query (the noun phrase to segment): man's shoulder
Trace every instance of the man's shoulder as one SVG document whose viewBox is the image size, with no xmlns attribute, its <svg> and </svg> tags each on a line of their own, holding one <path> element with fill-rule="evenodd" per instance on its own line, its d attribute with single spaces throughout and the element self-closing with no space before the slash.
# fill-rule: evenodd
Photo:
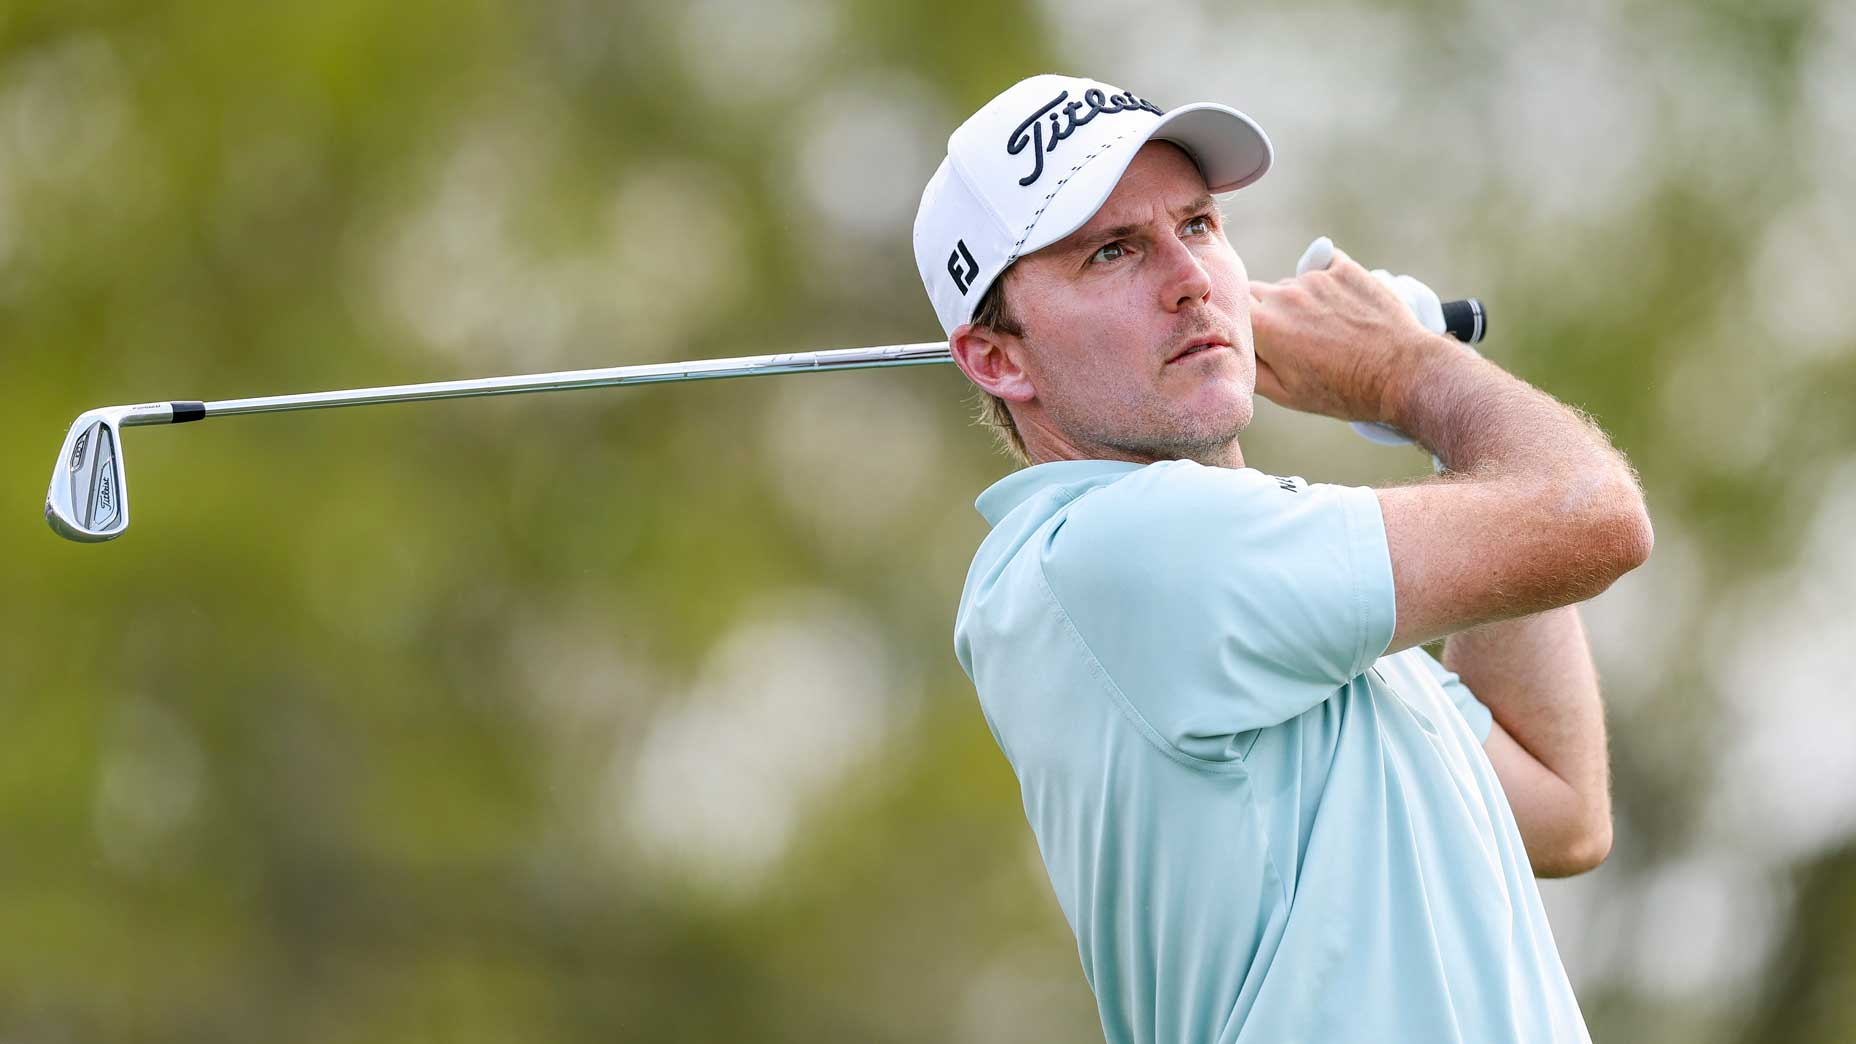
<svg viewBox="0 0 1856 1044">
<path fill-rule="evenodd" d="M 1278 476 L 1250 468 L 1209 467 L 1190 460 L 1166 460 L 1133 469 L 1109 482 L 1090 485 L 1063 499 L 1044 499 L 1036 510 L 1021 509 L 1002 519 L 976 550 L 962 604 L 1012 577 L 1052 584 L 1060 597 L 1087 593 L 1108 598 L 1159 582 L 1168 587 L 1247 567 L 1243 560 L 1310 554 L 1304 543 L 1325 540 L 1331 528 L 1314 525 L 1316 515 L 1332 508 L 1334 495 L 1349 488 L 1310 484 L 1299 477 Z"/>
<path fill-rule="evenodd" d="M 1180 548 L 1182 543 L 1206 550 L 1205 540 L 1223 540 L 1268 529 L 1260 524 L 1275 516 L 1312 507 L 1311 490 L 1321 490 L 1296 477 L 1279 477 L 1255 469 L 1209 467 L 1183 459 L 1151 464 L 1111 484 L 1088 491 L 1060 511 L 1060 529 L 1052 533 L 1051 550 L 1093 555 L 1111 554 L 1123 547 L 1138 555 L 1140 549 Z"/>
</svg>

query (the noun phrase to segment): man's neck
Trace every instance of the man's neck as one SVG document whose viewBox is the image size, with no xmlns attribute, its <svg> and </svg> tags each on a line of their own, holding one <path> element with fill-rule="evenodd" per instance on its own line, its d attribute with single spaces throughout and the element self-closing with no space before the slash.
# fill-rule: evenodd
<svg viewBox="0 0 1856 1044">
<path fill-rule="evenodd" d="M 1144 464 L 1173 459 L 1191 459 L 1205 466 L 1239 469 L 1246 467 L 1239 442 L 1234 439 L 1222 446 L 1200 450 L 1183 450 L 1156 455 L 1103 445 L 1087 444 L 1079 445 L 1060 435 L 1045 439 L 1025 438 L 1027 455 L 1032 465 L 1065 460 L 1115 460 Z"/>
</svg>

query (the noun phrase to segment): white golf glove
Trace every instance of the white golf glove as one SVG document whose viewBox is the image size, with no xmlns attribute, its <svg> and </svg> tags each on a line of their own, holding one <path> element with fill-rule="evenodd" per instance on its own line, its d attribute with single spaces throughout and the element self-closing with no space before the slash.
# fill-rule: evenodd
<svg viewBox="0 0 1856 1044">
<path fill-rule="evenodd" d="M 1424 327 L 1432 332 L 1441 334 L 1447 332 L 1441 300 L 1431 288 L 1409 275 L 1395 275 L 1384 269 L 1373 269 L 1371 274 L 1400 298 Z M 1298 276 L 1311 271 L 1324 270 L 1331 264 L 1334 254 L 1334 245 L 1330 238 L 1323 236 L 1313 240 L 1295 267 Z M 1413 440 L 1393 427 L 1373 422 L 1351 422 L 1354 431 L 1368 440 L 1380 445 L 1407 445 Z M 1465 344 L 1464 349 L 1475 353 L 1475 349 Z"/>
</svg>

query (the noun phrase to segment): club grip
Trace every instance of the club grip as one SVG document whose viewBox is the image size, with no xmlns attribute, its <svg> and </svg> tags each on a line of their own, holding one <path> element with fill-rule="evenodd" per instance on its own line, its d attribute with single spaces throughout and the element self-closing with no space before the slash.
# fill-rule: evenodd
<svg viewBox="0 0 1856 1044">
<path fill-rule="evenodd" d="M 1469 298 L 1441 302 L 1446 331 L 1459 341 L 1472 345 L 1480 343 L 1485 337 L 1487 330 L 1487 313 L 1479 299 Z"/>
</svg>

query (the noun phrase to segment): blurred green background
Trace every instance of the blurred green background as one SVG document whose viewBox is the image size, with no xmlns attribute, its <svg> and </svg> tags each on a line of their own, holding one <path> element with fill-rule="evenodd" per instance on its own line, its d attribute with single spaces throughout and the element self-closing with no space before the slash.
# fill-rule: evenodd
<svg viewBox="0 0 1856 1044">
<path fill-rule="evenodd" d="M 1273 174 L 1228 201 L 1232 239 L 1256 278 L 1282 277 L 1313 235 L 1492 308 L 1491 358 L 1600 419 L 1641 470 L 1659 535 L 1654 560 L 1587 607 L 1613 731 L 1618 842 L 1601 870 L 1542 890 L 1597 1041 L 1835 1042 L 1856 1036 L 1856 711 L 1844 659 L 1856 635 L 1856 309 L 1844 284 L 1856 269 L 1856 7 L 1825 0 L 1746 4 L 1429 2 L 967 4 L 722 0 L 666 5 L 536 2 L 60 3 L 0 5 L 0 579 L 0 1038 L 8 1041 L 1095 1040 L 1100 1023 L 1004 764 L 951 651 L 952 613 L 983 524 L 971 500 L 1011 466 L 974 426 L 966 381 L 951 366 L 280 415 L 129 432 L 135 527 L 113 545 L 66 544 L 40 518 L 50 461 L 75 414 L 95 405 L 271 393 L 930 339 L 939 333 L 914 271 L 908 225 L 951 128 L 1004 85 L 1041 70 L 1093 74 L 1167 104 L 1215 98 L 1255 115 L 1279 149 Z M 1263 406 L 1244 447 L 1252 466 L 1320 481 L 1379 482 L 1425 473 L 1419 453 L 1370 447 L 1335 423 Z"/>
</svg>

